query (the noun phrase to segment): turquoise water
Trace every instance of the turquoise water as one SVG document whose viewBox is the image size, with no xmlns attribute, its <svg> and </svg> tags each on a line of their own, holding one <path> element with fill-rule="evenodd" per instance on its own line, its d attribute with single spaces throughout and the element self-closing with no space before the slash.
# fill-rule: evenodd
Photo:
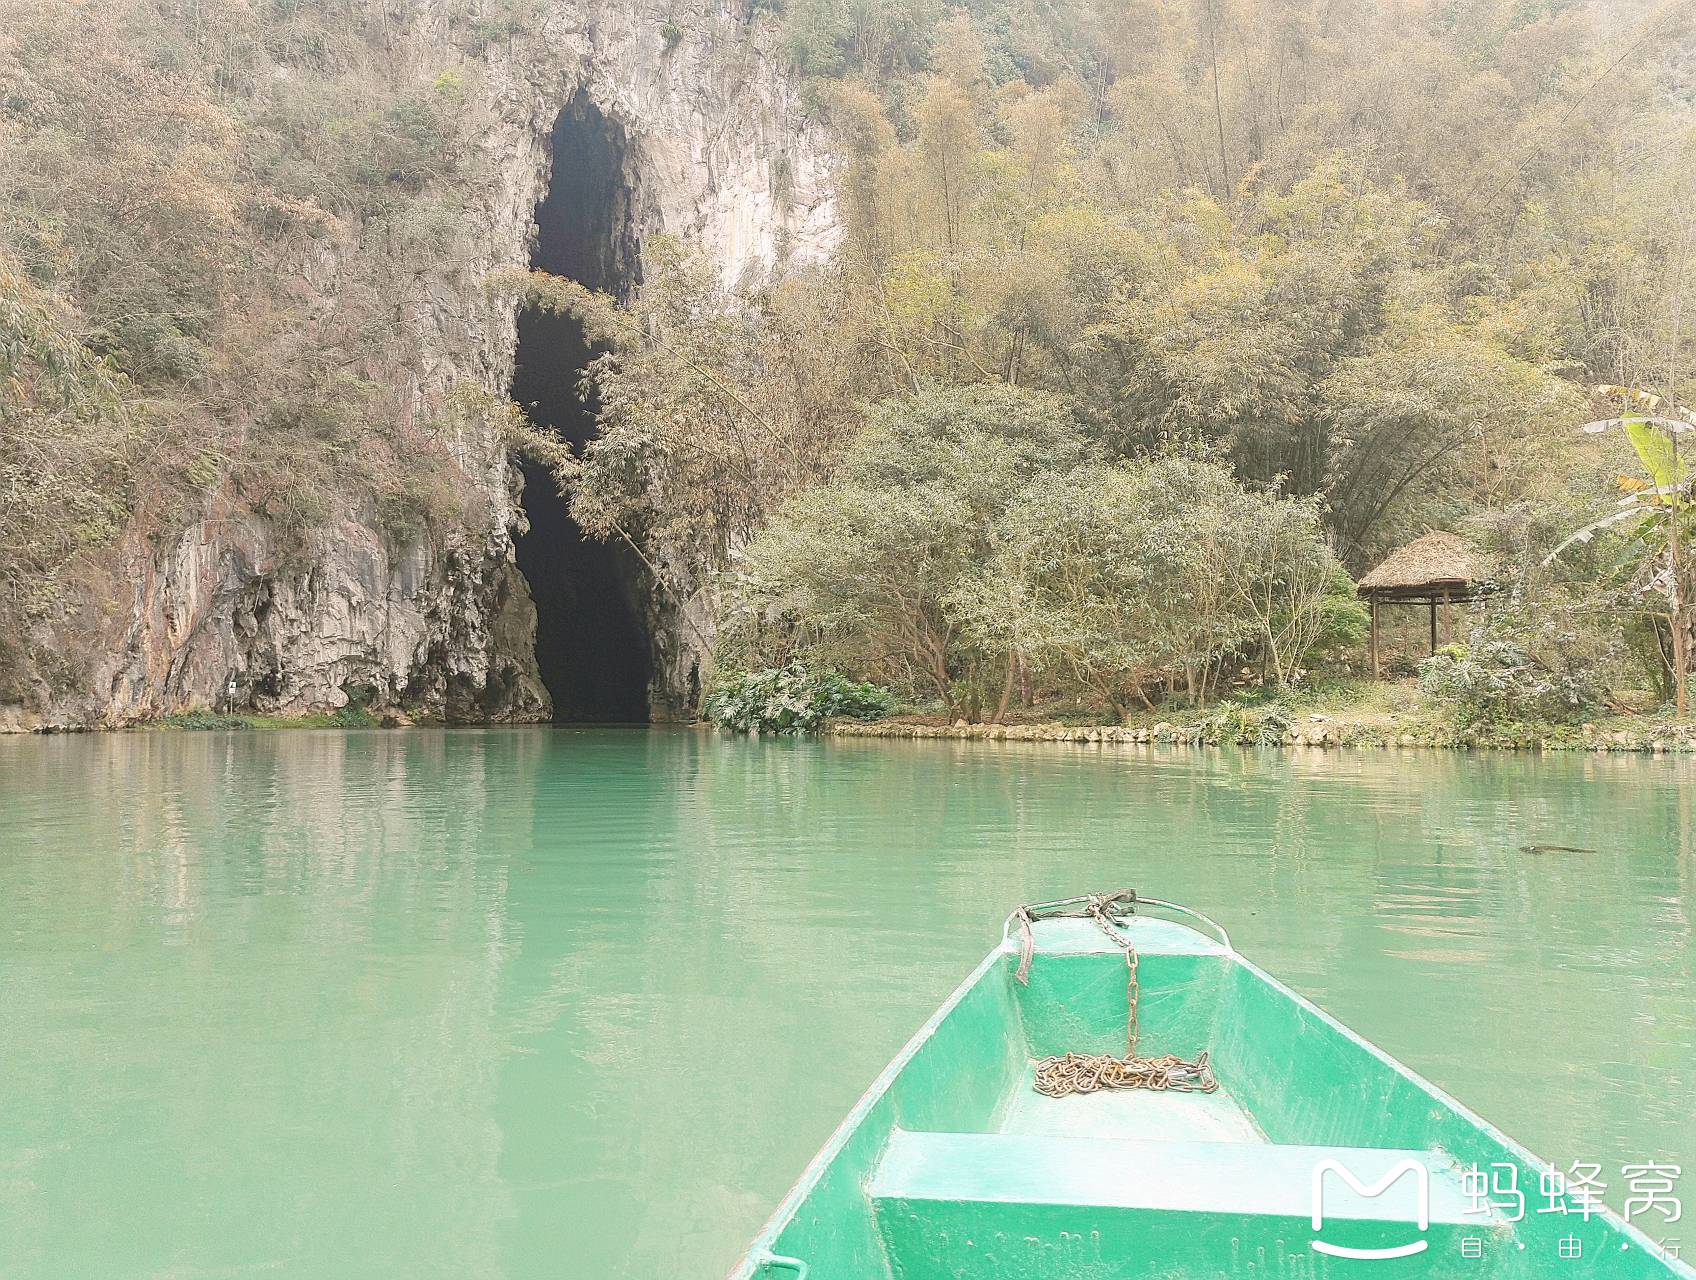
<svg viewBox="0 0 1696 1280">
<path fill-rule="evenodd" d="M 1201 751 L 1004 744 L 746 741 L 686 731 L 538 730 L 151 734 L 0 740 L 0 1276 L 11 1277 L 558 1277 L 717 1280 L 865 1085 L 989 946 L 1016 902 L 1129 884 L 1215 913 L 1244 952 L 1551 1160 L 1603 1162 L 1619 1203 L 1619 1164 L 1657 1157 L 1683 1160 L 1696 1198 L 1696 806 L 1691 763 L 1630 757 Z M 1521 853 L 1522 844 L 1585 845 L 1593 853 Z"/>
</svg>

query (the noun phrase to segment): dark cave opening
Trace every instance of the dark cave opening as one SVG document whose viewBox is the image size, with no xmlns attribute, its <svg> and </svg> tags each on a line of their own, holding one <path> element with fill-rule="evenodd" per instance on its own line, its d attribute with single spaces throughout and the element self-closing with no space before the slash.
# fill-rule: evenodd
<svg viewBox="0 0 1696 1280">
<path fill-rule="evenodd" d="M 516 539 L 517 563 L 529 584 L 537 615 L 536 659 L 553 704 L 555 721 L 642 722 L 650 717 L 651 643 L 647 628 L 644 576 L 633 554 L 621 545 L 587 538 L 570 515 L 566 499 L 546 467 L 523 462 L 523 506 L 530 528 Z M 533 267 L 615 295 L 625 295 L 636 285 L 637 255 L 622 132 L 580 95 L 559 115 L 551 139 L 550 185 L 537 210 Z M 518 342 L 512 394 L 539 427 L 555 432 L 580 451 L 596 431 L 597 402 L 580 387 L 585 366 L 599 353 L 575 318 L 523 309 L 518 318 Z"/>
</svg>

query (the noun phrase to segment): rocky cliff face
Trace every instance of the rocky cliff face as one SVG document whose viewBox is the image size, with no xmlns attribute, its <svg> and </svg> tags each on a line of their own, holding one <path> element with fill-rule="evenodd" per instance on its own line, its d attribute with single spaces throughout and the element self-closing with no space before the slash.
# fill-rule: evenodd
<svg viewBox="0 0 1696 1280">
<path fill-rule="evenodd" d="M 136 528 L 118 549 L 117 596 L 75 695 L 44 694 L 34 706 L 0 706 L 0 728 L 125 723 L 184 709 L 233 707 L 288 714 L 336 708 L 355 698 L 377 707 L 414 707 L 455 719 L 534 720 L 551 713 L 534 661 L 535 610 L 513 556 L 512 532 L 521 520 L 519 477 L 494 426 L 453 427 L 447 440 L 473 520 L 468 528 L 396 541 L 371 511 L 340 503 L 329 526 L 291 538 L 234 499 L 221 495 L 180 535 Z M 463 253 L 411 284 L 396 317 L 405 358 L 383 373 L 404 388 L 414 422 L 433 421 L 453 390 L 468 384 L 505 397 L 511 384 L 516 338 L 514 310 L 483 287 L 491 272 L 528 266 L 535 207 L 547 189 L 550 134 L 562 109 L 581 93 L 623 132 L 632 223 L 638 236 L 662 230 L 697 242 L 733 286 L 758 282 L 784 263 L 826 254 L 834 233 L 827 156 L 768 45 L 770 32 L 741 0 L 705 0 L 651 13 L 613 0 L 555 0 L 470 60 L 452 29 L 465 18 L 428 3 L 410 40 L 421 77 L 463 67 L 468 121 L 478 140 L 463 194 Z M 659 712 L 686 713 L 709 627 L 684 625 L 675 607 L 655 598 L 649 606 L 655 647 L 653 703 Z M 300 284 L 333 311 L 341 281 L 386 270 L 385 244 L 376 237 L 340 251 L 321 249 L 292 265 Z"/>
</svg>

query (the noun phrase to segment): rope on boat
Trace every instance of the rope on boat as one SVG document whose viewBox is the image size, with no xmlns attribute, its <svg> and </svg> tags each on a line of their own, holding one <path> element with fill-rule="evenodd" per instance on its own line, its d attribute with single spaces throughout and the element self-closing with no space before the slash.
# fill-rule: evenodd
<svg viewBox="0 0 1696 1280">
<path fill-rule="evenodd" d="M 1026 986 L 1034 955 L 1033 921 L 1041 918 L 1089 918 L 1125 953 L 1127 965 L 1127 1046 L 1125 1055 L 1067 1053 L 1038 1060 L 1033 1085 L 1038 1092 L 1054 1098 L 1106 1089 L 1144 1088 L 1154 1090 L 1214 1092 L 1219 1086 L 1205 1050 L 1192 1061 L 1169 1054 L 1155 1057 L 1137 1056 L 1139 996 L 1138 954 L 1127 932 L 1116 925 L 1112 914 L 1135 915 L 1137 899 L 1135 890 L 1128 889 L 1109 894 L 1090 895 L 1080 907 L 1019 907 L 1015 914 L 1021 930 L 1021 952 L 1015 979 Z"/>
</svg>

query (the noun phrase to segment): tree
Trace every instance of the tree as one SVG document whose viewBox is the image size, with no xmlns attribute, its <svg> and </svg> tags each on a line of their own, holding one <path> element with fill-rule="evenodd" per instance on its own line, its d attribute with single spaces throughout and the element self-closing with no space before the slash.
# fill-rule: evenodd
<svg viewBox="0 0 1696 1280">
<path fill-rule="evenodd" d="M 1653 392 L 1608 385 L 1597 388 L 1598 393 L 1621 400 L 1630 407 L 1624 416 L 1588 422 L 1582 430 L 1593 435 L 1619 429 L 1629 440 L 1647 478 L 1643 482 L 1621 477 L 1626 493 L 1611 512 L 1579 528 L 1549 554 L 1552 561 L 1574 544 L 1588 542 L 1600 531 L 1628 524 L 1640 558 L 1636 584 L 1639 593 L 1664 598 L 1671 650 L 1670 663 L 1675 692 L 1675 714 L 1682 722 L 1689 714 L 1688 686 L 1692 653 L 1696 651 L 1696 583 L 1692 576 L 1689 551 L 1696 527 L 1692 482 L 1696 474 L 1687 455 L 1680 454 L 1680 438 L 1696 431 L 1696 413 L 1684 406 L 1669 404 Z"/>
<path fill-rule="evenodd" d="M 1272 491 L 1244 491 L 1234 503 L 1239 515 L 1230 523 L 1241 553 L 1224 559 L 1224 574 L 1234 599 L 1251 623 L 1264 681 L 1277 685 L 1293 685 L 1317 651 L 1355 646 L 1365 635 L 1368 614 L 1357 596 L 1354 584 L 1328 545 L 1317 501 L 1285 498 Z"/>
<path fill-rule="evenodd" d="M 776 647 L 796 647 L 818 660 L 941 698 L 953 714 L 981 715 L 991 654 L 962 630 L 948 602 L 949 593 L 992 554 L 995 522 L 1025 485 L 1045 470 L 1075 467 L 1090 451 L 1071 415 L 1052 397 L 995 386 L 931 390 L 876 406 L 833 483 L 809 488 L 786 505 L 736 562 L 737 593 L 745 630 L 777 634 Z"/>
<path fill-rule="evenodd" d="M 1018 660 L 1061 689 L 1081 691 L 1123 718 L 1133 701 L 1151 707 L 1148 690 L 1172 657 L 1160 612 L 1179 566 L 1169 559 L 1180 539 L 1150 515 L 1147 489 L 1137 472 L 1124 464 L 1090 464 L 1078 469 L 1041 475 L 1023 490 L 997 523 L 994 555 L 968 573 L 947 594 L 944 601 L 968 638 L 986 653 L 1001 655 L 1006 671 L 996 718 L 1005 716 Z"/>
<path fill-rule="evenodd" d="M 1359 617 L 1344 575 L 1351 610 L 1336 607 L 1340 569 L 1324 543 L 1314 504 L 1245 490 L 1220 465 L 1182 456 L 1139 462 L 1098 460 L 1051 398 L 999 388 L 980 388 L 885 403 L 836 482 L 809 490 L 787 506 L 743 556 L 738 593 L 745 637 L 765 631 L 767 643 L 739 656 L 777 662 L 795 653 L 943 698 L 951 714 L 1005 719 L 1022 669 L 1053 694 L 1082 697 L 1123 717 L 1134 703 L 1152 707 L 1154 692 L 1178 689 L 1194 704 L 1205 700 L 1230 658 L 1259 650 L 1276 678 L 1291 680 L 1316 645 L 1346 629 L 1338 617 Z"/>
<path fill-rule="evenodd" d="M 567 279 L 536 272 L 499 276 L 495 283 L 537 308 L 576 315 L 590 340 L 606 349 L 586 372 L 600 405 L 599 431 L 583 450 L 569 486 L 573 517 L 590 536 L 622 539 L 645 561 L 660 587 L 684 606 L 791 494 L 829 474 L 857 423 L 857 329 L 843 312 L 844 296 L 830 283 L 828 268 L 790 279 L 751 299 L 733 298 L 701 255 L 669 237 L 655 236 L 644 244 L 644 284 L 639 296 L 625 303 Z"/>
<path fill-rule="evenodd" d="M 1192 704 L 1204 701 L 1230 658 L 1257 651 L 1275 680 L 1290 682 L 1319 643 L 1358 633 L 1360 608 L 1320 529 L 1315 504 L 1246 490 L 1220 465 L 1180 455 L 1152 461 L 1087 464 L 1074 470 L 1045 472 L 1021 490 L 995 525 L 995 552 L 948 593 L 943 602 L 967 638 L 986 654 L 1004 656 L 1007 674 L 998 715 L 1006 712 L 1015 660 L 1023 660 L 1061 694 L 1079 693 L 1123 716 L 1134 702 L 1152 707 L 1152 691 L 1180 689 Z"/>
</svg>

